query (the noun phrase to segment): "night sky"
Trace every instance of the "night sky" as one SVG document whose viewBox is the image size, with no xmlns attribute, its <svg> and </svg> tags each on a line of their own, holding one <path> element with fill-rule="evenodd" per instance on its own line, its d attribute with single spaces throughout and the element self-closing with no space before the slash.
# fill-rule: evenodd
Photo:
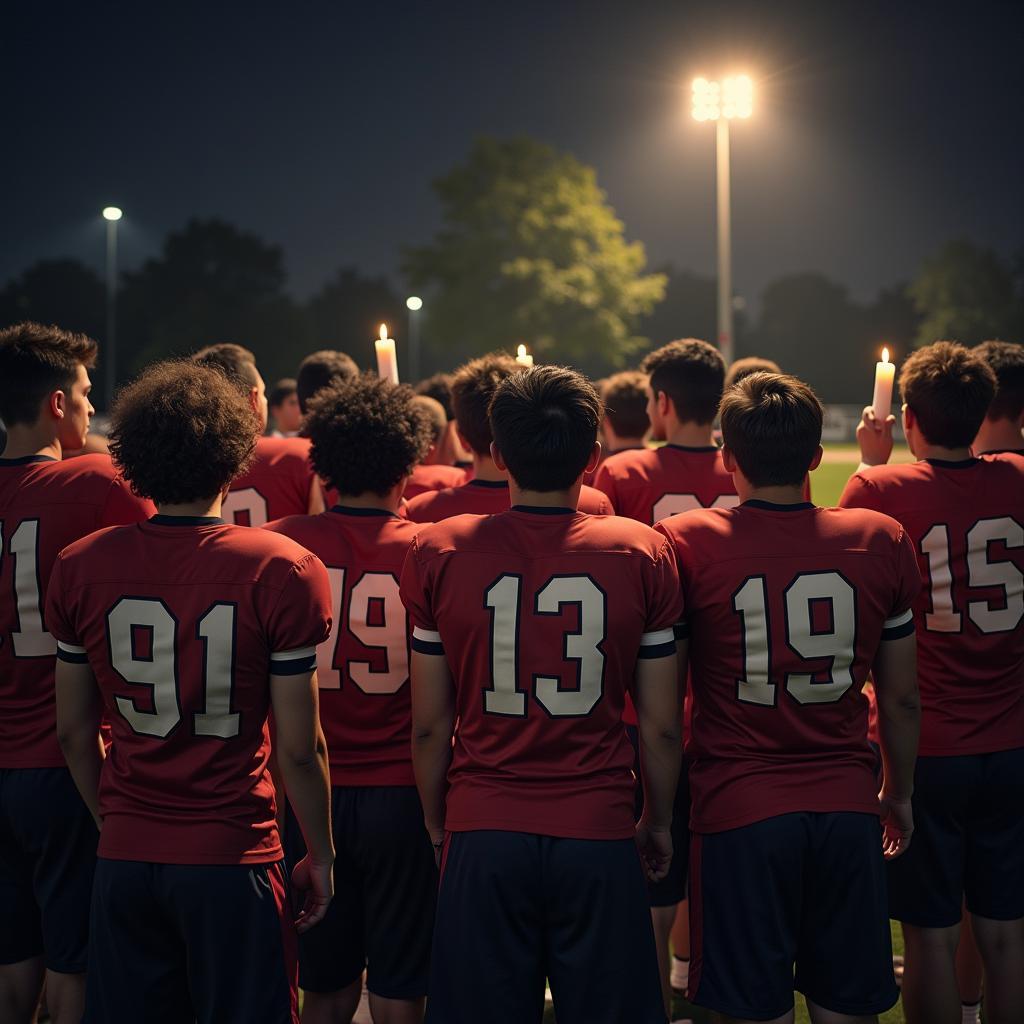
<svg viewBox="0 0 1024 1024">
<path fill-rule="evenodd" d="M 689 117 L 690 78 L 746 70 L 755 80 L 755 116 L 733 131 L 734 273 L 736 292 L 754 303 L 767 282 L 788 271 L 819 270 L 846 284 L 858 299 L 913 275 L 922 259 L 951 237 L 964 236 L 1008 254 L 1024 245 L 1023 3 L 853 2 L 581 2 L 477 3 L 17 4 L 5 6 L 0 45 L 5 100 L 0 285 L 36 259 L 72 255 L 103 267 L 103 205 L 122 205 L 121 265 L 135 265 L 191 216 L 219 216 L 284 247 L 291 291 L 304 298 L 343 264 L 390 277 L 400 289 L 400 249 L 429 239 L 440 217 L 429 182 L 464 157 L 475 134 L 532 135 L 592 163 L 629 236 L 646 243 L 649 260 L 709 274 L 714 270 L 714 128 Z"/>
</svg>

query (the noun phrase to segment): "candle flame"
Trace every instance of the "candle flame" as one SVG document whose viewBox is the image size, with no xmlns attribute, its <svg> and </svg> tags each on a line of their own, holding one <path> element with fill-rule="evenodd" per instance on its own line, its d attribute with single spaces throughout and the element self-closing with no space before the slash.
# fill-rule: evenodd
<svg viewBox="0 0 1024 1024">
<path fill-rule="evenodd" d="M 380 326 L 380 340 L 384 341 L 388 339 L 388 333 L 387 329 L 386 324 L 382 323 Z"/>
<path fill-rule="evenodd" d="M 517 354 L 518 358 L 524 358 L 527 354 L 527 349 L 525 344 L 518 344 Z"/>
<path fill-rule="evenodd" d="M 883 347 L 882 354 L 882 363 L 889 363 L 890 361 L 889 355 L 889 351 L 887 347 Z"/>
</svg>

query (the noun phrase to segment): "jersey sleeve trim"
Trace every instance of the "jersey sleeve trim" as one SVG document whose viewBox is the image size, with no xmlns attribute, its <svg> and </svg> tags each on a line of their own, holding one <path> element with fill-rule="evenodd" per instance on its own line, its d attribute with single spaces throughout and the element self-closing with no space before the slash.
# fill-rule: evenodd
<svg viewBox="0 0 1024 1024">
<path fill-rule="evenodd" d="M 439 632 L 428 630 L 414 626 L 411 645 L 413 650 L 419 653 L 434 655 L 444 655 L 444 648 Z"/>
<path fill-rule="evenodd" d="M 668 656 L 675 653 L 676 649 L 675 636 L 673 627 L 652 631 L 642 635 L 640 639 L 640 645 L 637 657 L 641 659 L 654 659 Z"/>
<path fill-rule="evenodd" d="M 59 660 L 76 664 L 88 664 L 88 659 L 85 647 L 58 641 L 56 655 Z"/>
<path fill-rule="evenodd" d="M 915 633 L 915 627 L 912 609 L 885 620 L 881 639 L 885 641 L 899 639 Z"/>
<path fill-rule="evenodd" d="M 689 626 L 686 621 L 680 621 L 672 627 L 674 636 L 677 641 L 680 640 L 688 639 L 690 635 Z"/>
<path fill-rule="evenodd" d="M 311 672 L 316 668 L 316 646 L 296 649 L 290 651 L 274 652 L 270 653 L 271 675 L 299 675 Z"/>
</svg>

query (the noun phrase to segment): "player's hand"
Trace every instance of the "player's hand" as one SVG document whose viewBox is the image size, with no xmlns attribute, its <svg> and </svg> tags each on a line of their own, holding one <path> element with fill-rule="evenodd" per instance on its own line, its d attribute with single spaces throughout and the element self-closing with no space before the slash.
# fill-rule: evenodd
<svg viewBox="0 0 1024 1024">
<path fill-rule="evenodd" d="M 428 829 L 428 833 L 433 848 L 435 865 L 439 870 L 443 856 L 446 833 L 442 827 L 441 829 Z"/>
<path fill-rule="evenodd" d="M 665 878 L 670 866 L 673 854 L 673 844 L 670 829 L 651 826 L 642 818 L 636 825 L 635 840 L 647 878 L 652 882 L 658 882 Z"/>
<path fill-rule="evenodd" d="M 862 463 L 870 466 L 885 465 L 889 460 L 893 447 L 893 432 L 896 420 L 895 416 L 890 414 L 883 420 L 878 420 L 872 407 L 866 407 L 863 411 L 861 420 L 856 429 L 856 437 L 860 450 Z"/>
<path fill-rule="evenodd" d="M 885 859 L 890 860 L 900 856 L 905 853 L 910 844 L 914 828 L 911 799 L 897 799 L 882 793 L 879 796 L 881 821 L 883 829 L 883 854 Z"/>
<path fill-rule="evenodd" d="M 323 920 L 334 893 L 333 872 L 333 862 L 313 862 L 307 854 L 295 867 L 292 873 L 292 884 L 299 893 L 304 894 L 304 905 L 295 922 L 297 931 L 301 933 L 307 931 Z"/>
</svg>

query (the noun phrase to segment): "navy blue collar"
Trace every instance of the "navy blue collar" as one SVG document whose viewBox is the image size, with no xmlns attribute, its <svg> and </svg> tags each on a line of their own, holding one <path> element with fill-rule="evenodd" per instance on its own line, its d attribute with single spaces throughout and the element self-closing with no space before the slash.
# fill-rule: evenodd
<svg viewBox="0 0 1024 1024">
<path fill-rule="evenodd" d="M 50 462 L 55 462 L 59 460 L 49 456 L 37 454 L 13 458 L 0 458 L 0 466 L 8 466 L 8 467 Z"/>
<path fill-rule="evenodd" d="M 542 506 L 512 505 L 510 511 L 522 512 L 541 515 L 571 515 L 576 514 L 577 510 L 565 507 Z"/>
<path fill-rule="evenodd" d="M 387 509 L 364 507 L 359 507 L 347 506 L 340 503 L 332 507 L 331 512 L 337 514 L 358 517 L 393 517 L 398 518 L 396 514 Z"/>
<path fill-rule="evenodd" d="M 742 503 L 742 507 L 750 507 L 764 510 L 785 512 L 810 510 L 816 508 L 814 504 L 809 502 L 789 503 L 775 503 L 766 501 L 759 499 L 749 499 Z"/>
<path fill-rule="evenodd" d="M 508 488 L 509 485 L 507 480 L 498 481 L 486 480 L 474 478 L 464 486 L 475 486 L 495 489 L 502 488 Z"/>
<path fill-rule="evenodd" d="M 152 525 L 187 527 L 201 526 L 224 525 L 224 520 L 219 517 L 181 516 L 166 515 L 157 513 L 147 521 Z"/>
<path fill-rule="evenodd" d="M 948 469 L 964 469 L 969 468 L 977 464 L 981 459 L 973 457 L 963 460 L 946 460 L 930 458 L 924 460 L 931 465 Z"/>
<path fill-rule="evenodd" d="M 687 452 L 696 453 L 718 452 L 720 450 L 718 446 L 713 445 L 709 446 L 685 446 L 671 443 L 667 443 L 664 447 Z"/>
</svg>

